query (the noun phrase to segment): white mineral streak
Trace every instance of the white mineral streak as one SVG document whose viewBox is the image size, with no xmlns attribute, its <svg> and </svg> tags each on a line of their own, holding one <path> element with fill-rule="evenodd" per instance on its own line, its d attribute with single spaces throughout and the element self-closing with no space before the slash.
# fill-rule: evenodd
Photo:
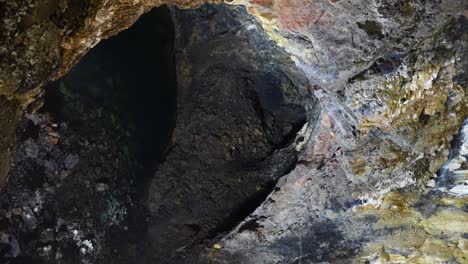
<svg viewBox="0 0 468 264">
<path fill-rule="evenodd" d="M 73 239 L 76 243 L 76 245 L 80 248 L 80 252 L 83 256 L 84 255 L 88 253 L 92 253 L 94 250 L 94 246 L 91 240 L 87 239 L 83 240 L 83 232 L 80 230 L 76 229 L 72 229 L 71 232 Z"/>
<path fill-rule="evenodd" d="M 456 147 L 453 149 L 449 159 L 442 168 L 440 176 L 438 180 L 437 188 L 442 191 L 447 192 L 453 195 L 460 196 L 468 195 L 468 167 L 467 163 L 468 153 L 468 119 L 466 119 L 460 131 L 459 138 L 460 144 L 459 148 Z"/>
</svg>

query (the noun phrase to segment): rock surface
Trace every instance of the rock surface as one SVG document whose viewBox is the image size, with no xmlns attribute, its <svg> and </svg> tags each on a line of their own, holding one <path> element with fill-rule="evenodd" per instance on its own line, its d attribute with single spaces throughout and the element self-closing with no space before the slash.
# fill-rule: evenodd
<svg viewBox="0 0 468 264">
<path fill-rule="evenodd" d="M 467 28 L 466 9 L 460 1 L 431 2 L 421 1 L 365 1 L 358 3 L 351 1 L 233 1 L 248 6 L 250 12 L 256 16 L 270 36 L 289 52 L 295 61 L 306 73 L 314 87 L 314 93 L 322 106 L 322 119 L 318 125 L 309 127 L 309 140 L 295 169 L 276 184 L 275 190 L 259 208 L 230 234 L 220 241 L 221 250 L 213 250 L 207 258 L 230 264 L 234 258 L 238 263 L 257 263 L 346 262 L 350 261 L 380 263 L 386 261 L 423 262 L 428 263 L 440 261 L 466 262 L 466 250 L 456 251 L 457 247 L 463 248 L 465 230 L 462 223 L 467 220 L 466 198 L 448 196 L 438 193 L 431 182 L 437 181 L 437 172 L 447 159 L 450 142 L 468 115 L 466 74 L 467 66 Z M 453 248 L 442 255 L 433 251 L 436 244 Z M 254 230 L 246 230 L 241 226 L 255 221 Z"/>
<path fill-rule="evenodd" d="M 234 0 L 230 4 L 242 4 L 254 15 L 264 30 L 287 54 L 266 39 L 259 25 L 237 8 L 204 7 L 198 11 L 174 11 L 177 28 L 178 117 L 172 147 L 153 179 L 148 194 L 149 219 L 148 246 L 143 248 L 142 258 L 175 261 L 192 260 L 213 241 L 207 240 L 230 230 L 241 216 L 247 218 L 225 236 L 216 238 L 215 245 L 200 256 L 200 262 L 231 263 L 302 263 L 341 262 L 384 263 L 388 262 L 425 263 L 464 263 L 468 258 L 465 224 L 468 220 L 467 199 L 462 185 L 466 182 L 463 134 L 451 141 L 468 116 L 468 104 L 466 72 L 468 67 L 467 34 L 467 7 L 463 0 L 435 1 L 277 0 Z M 92 1 L 87 5 L 76 5 L 63 1 L 2 1 L 0 5 L 1 30 L 0 60 L 0 183 L 5 180 L 10 163 L 8 158 L 14 142 L 14 127 L 19 111 L 41 92 L 40 86 L 49 80 L 62 75 L 90 48 L 102 39 L 126 28 L 150 7 L 163 3 L 158 1 Z M 247 198 L 257 193 L 257 188 L 266 200 L 251 214 L 245 212 L 233 218 L 231 214 Z M 11 212 L 33 229 L 37 223 L 28 209 L 17 208 Z M 16 237 L 4 234 L 0 238 L 9 255 L 18 254 Z M 29 141 L 23 154 L 30 158 L 42 152 Z M 297 122 L 305 113 L 308 121 L 293 142 Z M 291 64 L 288 57 L 306 74 L 307 82 Z M 182 6 L 199 5 L 198 1 L 179 1 Z M 299 108 L 292 105 L 305 105 L 305 111 Z M 265 182 L 269 189 L 263 194 Z M 210 185 L 213 180 L 221 184 Z"/>
<path fill-rule="evenodd" d="M 148 194 L 149 219 L 147 236 L 144 240 L 148 249 L 146 262 L 171 263 L 194 261 L 190 255 L 194 247 L 207 246 L 203 241 L 229 230 L 258 206 L 278 179 L 292 169 L 296 162 L 295 135 L 309 117 L 310 121 L 318 111 L 310 92 L 308 81 L 304 74 L 297 69 L 287 54 L 267 38 L 256 21 L 242 7 L 204 6 L 194 11 L 174 11 L 176 35 L 177 94 L 178 100 L 177 119 L 169 152 L 153 178 Z M 182 259 L 186 253 L 190 256 Z"/>
</svg>

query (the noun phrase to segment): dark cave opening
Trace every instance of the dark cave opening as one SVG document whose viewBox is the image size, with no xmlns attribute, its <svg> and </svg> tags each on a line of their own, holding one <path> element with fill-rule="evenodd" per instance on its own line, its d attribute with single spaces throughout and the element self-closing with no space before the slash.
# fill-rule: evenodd
<svg viewBox="0 0 468 264">
<path fill-rule="evenodd" d="M 87 54 L 65 76 L 49 84 L 42 99 L 43 104 L 36 113 L 29 113 L 18 127 L 18 155 L 16 167 L 12 169 L 6 200 L 10 200 L 6 207 L 24 207 L 36 193 L 42 193 L 38 207 L 31 206 L 31 211 L 38 210 L 33 227 L 23 230 L 19 226 L 14 238 L 20 241 L 21 255 L 28 256 L 24 261 L 39 264 L 48 255 L 59 254 L 72 263 L 80 263 L 81 259 L 96 253 L 79 242 L 72 232 L 78 232 L 93 247 L 101 247 L 100 261 L 131 263 L 124 258 L 133 253 L 126 252 L 130 244 L 136 244 L 145 230 L 146 212 L 142 201 L 147 190 L 147 185 L 158 165 L 163 160 L 169 144 L 176 117 L 176 83 L 174 53 L 174 28 L 169 8 L 163 5 L 143 15 L 132 27 L 107 40 L 103 40 Z M 57 244 L 42 241 L 43 232 L 55 228 L 54 237 L 67 235 L 68 238 Z M 12 246 L 6 245 L 0 257 L 12 255 Z M 8 196 L 8 193 L 21 193 L 17 196 Z M 49 245 L 54 252 L 46 251 Z M 119 257 L 115 257 L 115 252 L 120 252 Z"/>
<path fill-rule="evenodd" d="M 176 82 L 173 44 L 174 38 L 174 31 L 168 7 L 163 6 L 143 15 L 132 27 L 110 39 L 101 41 L 97 46 L 90 50 L 88 54 L 61 79 L 51 84 L 45 96 L 45 105 L 41 110 L 52 113 L 60 120 L 66 120 L 73 126 L 82 128 L 84 133 L 95 133 L 97 129 L 113 130 L 123 128 L 125 134 L 132 134 L 127 143 L 135 146 L 129 146 L 137 156 L 138 160 L 147 163 L 161 159 L 165 148 L 170 138 L 175 121 L 176 99 Z M 89 123 L 79 115 L 86 112 L 94 119 L 95 123 Z"/>
<path fill-rule="evenodd" d="M 176 83 L 174 53 L 174 29 L 168 7 L 162 6 L 144 15 L 129 29 L 107 40 L 103 40 L 95 47 L 64 77 L 51 84 L 44 97 L 45 101 L 41 111 L 51 113 L 56 122 L 65 122 L 78 135 L 85 140 L 88 147 L 76 151 L 85 156 L 94 155 L 94 146 L 99 149 L 99 144 L 112 145 L 103 149 L 110 152 L 118 151 L 119 154 L 107 156 L 108 161 L 95 163 L 91 158 L 88 168 L 78 167 L 78 171 L 84 171 L 107 167 L 105 163 L 112 163 L 110 171 L 118 175 L 109 176 L 105 173 L 96 173 L 94 180 L 97 188 L 111 188 L 106 196 L 107 204 L 95 207 L 96 218 L 121 218 L 107 234 L 108 248 L 124 252 L 127 245 L 138 240 L 145 229 L 145 209 L 141 201 L 147 190 L 147 184 L 158 165 L 163 158 L 170 141 L 175 122 L 176 108 Z M 126 211 L 125 215 L 108 211 L 113 203 L 120 204 Z M 125 165 L 116 166 L 112 159 L 118 160 Z M 73 206 L 73 201 L 69 202 L 63 205 Z M 83 209 L 93 211 L 85 204 Z M 64 188 L 64 195 L 71 190 Z M 79 179 L 76 184 L 84 184 Z M 130 196 L 131 202 L 125 200 Z"/>
</svg>

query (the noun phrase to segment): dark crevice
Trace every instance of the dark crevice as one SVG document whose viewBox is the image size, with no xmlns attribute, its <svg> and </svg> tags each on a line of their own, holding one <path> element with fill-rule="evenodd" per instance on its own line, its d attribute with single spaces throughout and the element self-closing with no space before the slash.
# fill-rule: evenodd
<svg viewBox="0 0 468 264">
<path fill-rule="evenodd" d="M 276 183 L 272 181 L 266 183 L 261 186 L 255 186 L 255 188 L 260 189 L 256 193 L 247 199 L 241 204 L 237 207 L 233 209 L 229 216 L 217 225 L 216 227 L 209 231 L 207 239 L 210 239 L 226 233 L 231 230 L 258 208 L 265 200 L 266 198 L 271 192 Z"/>
</svg>

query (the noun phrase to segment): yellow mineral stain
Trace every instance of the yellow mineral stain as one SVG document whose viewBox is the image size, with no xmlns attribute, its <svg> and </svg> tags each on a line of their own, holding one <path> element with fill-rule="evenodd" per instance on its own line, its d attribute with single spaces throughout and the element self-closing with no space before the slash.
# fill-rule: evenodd
<svg viewBox="0 0 468 264">
<path fill-rule="evenodd" d="M 463 196 L 465 197 L 445 197 L 441 198 L 438 202 L 443 205 L 448 206 L 453 206 L 460 209 L 464 208 L 468 203 L 468 196 Z"/>
<path fill-rule="evenodd" d="M 468 263 L 468 239 L 459 239 L 457 247 L 454 252 L 454 255 L 456 259 L 459 263 Z"/>
<path fill-rule="evenodd" d="M 422 256 L 432 258 L 440 262 L 446 261 L 450 260 L 453 256 L 454 251 L 457 247 L 453 244 L 439 239 L 432 238 L 428 238 L 424 243 L 419 250 Z"/>
<path fill-rule="evenodd" d="M 432 216 L 427 219 L 422 220 L 420 224 L 429 234 L 439 236 L 443 235 L 448 236 L 460 236 L 464 233 L 468 233 L 468 213 L 461 210 L 452 208 L 448 208 Z"/>
<path fill-rule="evenodd" d="M 217 250 L 219 250 L 223 248 L 224 247 L 220 244 L 217 243 L 213 245 L 213 248 Z"/>
</svg>

